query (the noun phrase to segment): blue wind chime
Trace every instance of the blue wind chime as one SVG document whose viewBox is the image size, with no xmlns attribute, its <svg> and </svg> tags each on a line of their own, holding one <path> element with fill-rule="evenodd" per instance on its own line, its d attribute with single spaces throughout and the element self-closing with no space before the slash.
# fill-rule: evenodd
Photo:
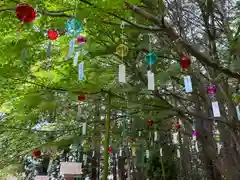
<svg viewBox="0 0 240 180">
<path fill-rule="evenodd" d="M 68 54 L 65 60 L 71 59 L 74 53 L 75 44 L 77 35 L 79 35 L 80 34 L 82 30 L 82 26 L 80 22 L 78 20 L 74 19 L 69 19 L 66 23 L 66 34 L 73 37 L 70 41 L 69 44 Z M 83 80 L 84 78 L 84 63 L 82 62 L 78 64 L 78 78 L 79 80 Z M 79 52 L 75 53 L 74 62 L 78 62 L 77 61 L 79 55 Z"/>
<path fill-rule="evenodd" d="M 69 45 L 68 56 L 64 59 L 66 60 L 70 59 L 73 56 L 74 52 L 74 48 L 76 37 L 77 35 L 81 33 L 82 29 L 82 25 L 81 24 L 78 20 L 74 19 L 69 19 L 66 23 L 66 35 L 74 37 L 70 40 Z"/>
</svg>

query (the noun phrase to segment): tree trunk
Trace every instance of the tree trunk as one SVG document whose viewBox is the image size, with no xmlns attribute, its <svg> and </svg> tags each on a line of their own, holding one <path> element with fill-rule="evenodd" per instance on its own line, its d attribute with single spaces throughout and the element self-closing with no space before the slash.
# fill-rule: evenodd
<svg viewBox="0 0 240 180">
<path fill-rule="evenodd" d="M 92 156 L 92 163 L 91 161 L 92 167 L 92 180 L 97 180 L 97 159 L 96 154 L 93 158 Z"/>
<path fill-rule="evenodd" d="M 117 167 L 116 157 L 116 153 L 113 153 L 113 173 L 112 171 L 113 175 L 113 180 L 117 180 L 117 169 L 116 165 Z"/>
<path fill-rule="evenodd" d="M 120 158 L 119 156 L 118 163 L 118 169 L 120 180 L 125 180 L 126 179 L 125 176 L 125 168 L 124 167 L 125 163 L 125 159 L 122 155 Z"/>
</svg>

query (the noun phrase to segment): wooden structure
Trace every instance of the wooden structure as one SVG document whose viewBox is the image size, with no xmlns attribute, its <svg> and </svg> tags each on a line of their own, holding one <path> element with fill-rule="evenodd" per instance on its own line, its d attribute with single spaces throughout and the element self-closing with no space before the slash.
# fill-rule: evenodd
<svg viewBox="0 0 240 180">
<path fill-rule="evenodd" d="M 47 176 L 36 176 L 34 180 L 49 180 L 49 177 Z"/>
<path fill-rule="evenodd" d="M 11 175 L 7 176 L 7 180 L 18 180 L 18 178 L 14 176 L 9 176 Z"/>
<path fill-rule="evenodd" d="M 66 180 L 74 180 L 74 178 L 79 177 L 82 175 L 82 163 L 66 162 L 61 162 L 60 165 L 60 173 L 64 178 Z"/>
</svg>

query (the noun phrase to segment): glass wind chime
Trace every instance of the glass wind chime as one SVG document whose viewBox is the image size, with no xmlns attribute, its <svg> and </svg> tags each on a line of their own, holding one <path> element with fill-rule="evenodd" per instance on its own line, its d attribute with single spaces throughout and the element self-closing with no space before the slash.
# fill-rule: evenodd
<svg viewBox="0 0 240 180">
<path fill-rule="evenodd" d="M 30 23 L 34 21 L 36 17 L 36 12 L 33 7 L 27 4 L 23 3 L 22 4 L 18 4 L 16 7 L 15 12 L 16 10 L 16 16 L 20 21 L 21 23 L 19 29 L 18 27 L 17 36 L 17 40 L 21 39 L 20 38 L 20 31 L 23 27 L 24 23 Z M 21 59 L 22 65 L 24 65 L 24 61 L 26 57 L 27 51 L 25 47 L 24 47 L 21 52 Z"/>
<path fill-rule="evenodd" d="M 194 124 L 192 128 L 193 130 L 193 140 L 192 138 L 194 145 L 194 146 L 197 152 L 199 152 L 198 143 L 197 138 L 198 134 L 196 129 Z"/>
<path fill-rule="evenodd" d="M 190 67 L 191 63 L 191 59 L 187 56 L 186 55 L 182 55 L 180 61 L 180 65 L 181 67 L 184 71 L 184 84 L 185 88 L 184 88 L 186 93 L 190 93 L 193 92 L 192 82 L 191 80 L 191 76 L 189 74 L 188 70 Z M 198 152 L 198 148 L 197 135 L 197 129 L 196 131 L 195 126 L 193 126 L 193 141 L 195 144 L 196 151 Z M 177 153 L 180 154 L 180 152 Z"/>
<path fill-rule="evenodd" d="M 50 41 L 49 41 L 46 53 L 47 54 L 47 58 L 50 58 L 51 54 L 51 49 L 52 45 L 51 41 L 53 41 L 57 40 L 57 39 L 59 35 L 57 31 L 53 29 L 54 30 L 48 30 L 47 35 L 47 36 Z"/>
<path fill-rule="evenodd" d="M 189 74 L 188 76 L 188 70 L 191 64 L 191 61 L 189 57 L 184 55 L 183 55 L 180 60 L 180 64 L 183 70 L 186 70 L 183 72 L 187 74 L 184 77 L 185 92 L 188 93 L 192 92 L 193 91 L 191 78 Z"/>
<path fill-rule="evenodd" d="M 157 56 L 156 55 L 152 50 L 152 34 L 149 33 L 148 35 L 149 37 L 149 48 L 148 52 L 145 57 L 146 62 L 147 62 L 149 69 L 147 72 L 148 88 L 148 90 L 155 90 L 155 83 L 154 74 L 152 70 L 152 67 L 153 65 L 156 61 Z"/>
<path fill-rule="evenodd" d="M 22 28 L 24 23 L 30 23 L 34 21 L 36 17 L 36 13 L 33 7 L 27 4 L 23 3 L 22 4 L 18 4 L 16 7 L 16 16 L 21 22 L 21 24 L 19 28 L 18 27 L 17 39 L 20 39 L 20 31 Z"/>
<path fill-rule="evenodd" d="M 213 114 L 214 117 L 221 117 L 220 111 L 219 107 L 218 102 L 216 99 L 216 94 L 217 90 L 216 85 L 212 84 L 209 84 L 207 88 L 207 92 L 210 98 L 212 106 Z"/>
<path fill-rule="evenodd" d="M 173 132 L 173 144 L 176 144 L 177 150 L 177 158 L 180 158 L 181 154 L 180 149 L 180 143 L 178 139 L 179 135 L 179 131 L 180 129 L 184 129 L 184 127 L 181 122 L 182 121 L 178 120 L 177 121 L 174 126 L 175 132 L 174 134 Z"/>
<path fill-rule="evenodd" d="M 72 38 L 69 43 L 68 54 L 66 58 L 64 59 L 66 60 L 71 59 L 73 55 L 75 50 L 75 44 L 76 38 L 82 31 L 82 25 L 77 19 L 73 18 L 69 19 L 66 23 L 66 34 L 72 37 Z M 74 16 L 75 18 L 76 16 L 78 3 L 76 0 L 75 4 L 76 4 Z"/>
<path fill-rule="evenodd" d="M 66 23 L 66 34 L 72 37 L 72 38 L 69 43 L 68 55 L 66 55 L 68 56 L 64 59 L 67 60 L 73 57 L 74 52 L 76 37 L 76 36 L 80 34 L 82 30 L 82 26 L 80 22 L 78 20 L 74 19 L 69 19 Z"/>
<path fill-rule="evenodd" d="M 77 113 L 77 120 L 80 120 L 81 119 L 82 111 L 82 107 L 86 98 L 85 95 L 79 95 L 78 97 L 77 108 L 78 106 Z M 87 123 L 85 122 L 83 122 L 82 125 L 82 135 L 85 136 L 86 134 L 87 127 Z"/>
</svg>

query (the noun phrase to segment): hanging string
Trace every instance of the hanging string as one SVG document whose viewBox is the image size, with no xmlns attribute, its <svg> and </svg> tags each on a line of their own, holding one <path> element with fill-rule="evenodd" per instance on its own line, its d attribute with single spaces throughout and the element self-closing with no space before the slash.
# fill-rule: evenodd
<svg viewBox="0 0 240 180">
<path fill-rule="evenodd" d="M 122 61 L 120 65 L 119 66 L 119 71 L 118 76 L 119 76 L 118 78 L 120 83 L 126 83 L 126 67 L 124 63 L 124 59 L 123 57 L 127 55 L 128 51 L 128 47 L 124 44 L 124 32 L 123 34 L 124 27 L 124 23 L 122 20 L 122 23 L 120 25 L 121 32 L 120 33 L 121 44 L 117 46 L 116 50 L 116 54 L 117 52 L 118 56 L 121 56 L 121 61 Z"/>
<path fill-rule="evenodd" d="M 128 119 L 128 114 L 127 110 L 128 104 L 128 97 L 126 92 L 126 113 L 125 111 L 126 115 L 124 122 L 124 127 L 123 132 L 124 132 L 123 136 L 125 139 L 126 133 L 126 119 Z M 124 21 L 122 21 L 120 26 L 121 32 L 120 39 L 121 37 L 121 43 L 124 44 Z M 124 52 L 122 49 L 121 54 L 121 60 L 123 64 L 124 58 Z"/>
<path fill-rule="evenodd" d="M 148 46 L 150 47 L 148 47 L 149 49 L 150 54 L 152 51 L 152 41 L 151 37 L 152 39 L 152 34 L 150 33 L 148 33 L 149 42 Z M 150 69 L 148 70 L 152 71 L 152 63 L 149 64 L 150 68 L 149 66 Z"/>
<path fill-rule="evenodd" d="M 78 5 L 78 0 L 75 0 L 75 8 L 74 17 L 76 17 Z"/>
</svg>

